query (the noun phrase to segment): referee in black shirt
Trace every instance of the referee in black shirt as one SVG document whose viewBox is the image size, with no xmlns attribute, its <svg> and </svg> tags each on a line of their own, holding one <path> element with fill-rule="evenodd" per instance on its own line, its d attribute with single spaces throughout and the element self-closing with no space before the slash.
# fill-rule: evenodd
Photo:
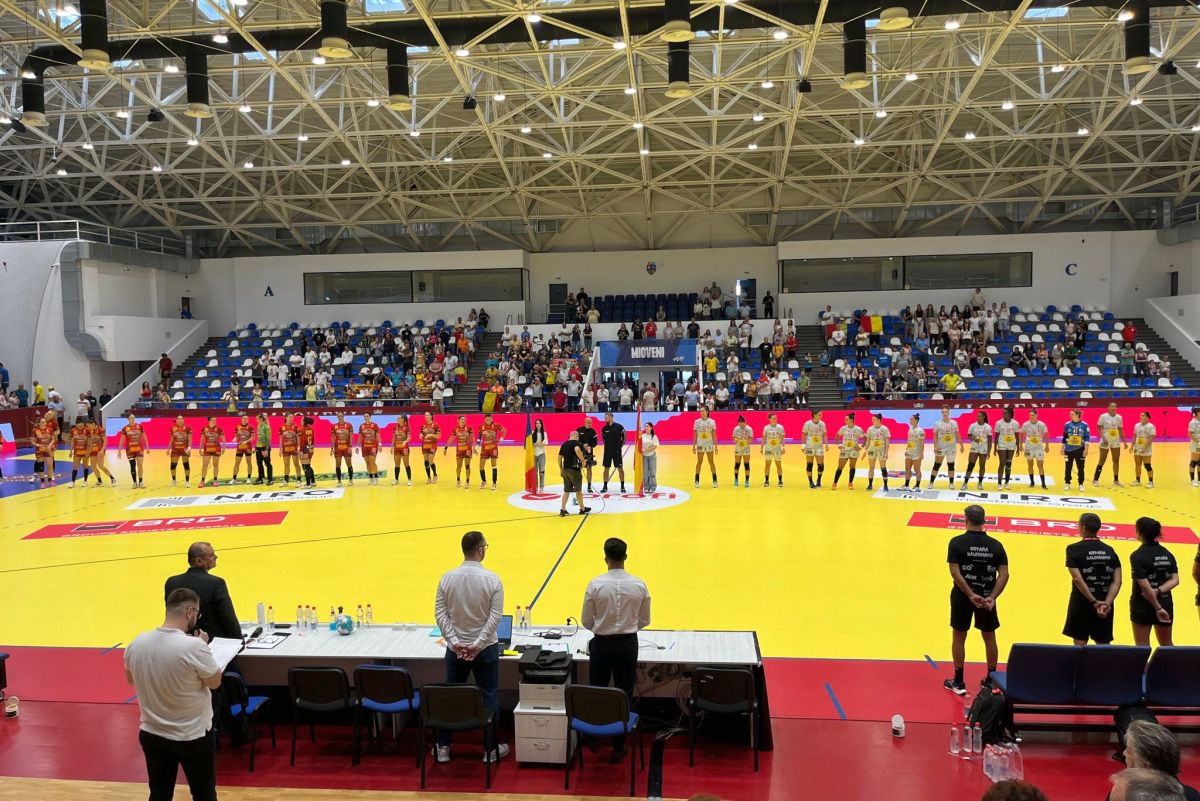
<svg viewBox="0 0 1200 801">
<path fill-rule="evenodd" d="M 580 442 L 580 430 L 571 431 L 569 439 L 560 446 L 558 461 L 563 483 L 563 491 L 560 512 L 560 516 L 564 517 L 568 515 L 567 506 L 569 496 L 574 493 L 582 515 L 592 511 L 583 505 L 581 467 L 587 457 Z"/>
<path fill-rule="evenodd" d="M 944 687 L 960 696 L 967 695 L 964 678 L 965 644 L 973 620 L 984 641 L 989 675 L 998 668 L 998 651 L 995 632 L 1000 626 L 995 601 L 1003 591 L 1009 579 L 1008 560 L 1003 545 L 984 531 L 985 513 L 980 505 L 969 505 L 964 511 L 967 532 L 950 539 L 947 560 L 954 584 L 950 596 L 954 678 L 945 680 Z"/>
<path fill-rule="evenodd" d="M 612 467 L 618 471 L 621 493 L 625 493 L 623 462 L 623 452 L 626 442 L 626 429 L 620 424 L 615 422 L 613 413 L 609 412 L 605 416 L 605 424 L 601 430 L 601 437 L 604 446 L 603 453 L 603 465 L 604 473 L 602 493 L 607 493 Z"/>
<path fill-rule="evenodd" d="M 576 430 L 578 434 L 578 442 L 584 454 L 583 467 L 586 473 L 587 492 L 592 493 L 592 469 L 595 463 L 594 451 L 599 442 L 597 433 L 593 426 L 593 421 L 591 417 L 585 417 L 584 424 Z"/>
</svg>

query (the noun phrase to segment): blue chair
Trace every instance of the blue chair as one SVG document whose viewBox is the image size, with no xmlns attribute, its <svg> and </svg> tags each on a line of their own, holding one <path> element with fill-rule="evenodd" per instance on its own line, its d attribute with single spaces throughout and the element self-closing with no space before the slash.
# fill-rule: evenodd
<svg viewBox="0 0 1200 801">
<path fill-rule="evenodd" d="M 1146 703 L 1154 706 L 1200 708 L 1200 683 L 1195 679 L 1200 673 L 1200 646 L 1170 646 L 1156 648 L 1147 665 L 1144 682 Z"/>
<path fill-rule="evenodd" d="M 270 699 L 266 696 L 249 696 L 242 674 L 226 671 L 222 677 L 222 689 L 229 717 L 234 720 L 244 717 L 250 734 L 250 749 L 249 772 L 254 772 L 257 734 L 255 727 L 257 713 Z M 276 734 L 273 720 L 269 721 L 271 735 L 272 749 L 276 749 Z"/>
<path fill-rule="evenodd" d="M 570 685 L 565 688 L 565 706 L 569 730 L 567 744 L 568 751 L 565 762 L 564 789 L 570 789 L 570 776 L 574 761 L 571 749 L 571 731 L 589 737 L 623 738 L 630 734 L 635 735 L 642 766 L 644 771 L 644 753 L 638 724 L 639 716 L 630 710 L 628 697 L 624 691 L 616 688 Z M 636 783 L 636 762 L 630 754 L 630 796 L 635 795 Z M 582 772 L 584 748 L 575 748 Z"/>
<path fill-rule="evenodd" d="M 1003 691 L 1011 704 L 1069 705 L 1075 702 L 1075 674 L 1083 649 L 1075 646 L 1018 643 L 1012 645 L 1005 671 L 993 671 L 990 675 L 995 684 Z"/>
<path fill-rule="evenodd" d="M 371 728 L 372 740 L 378 736 L 377 717 L 383 715 L 413 714 L 419 711 L 420 699 L 414 687 L 411 675 L 407 669 L 400 667 L 368 665 L 359 665 L 353 672 L 355 692 L 353 735 L 354 739 L 354 764 L 359 764 L 361 755 L 361 719 L 363 712 L 371 713 Z"/>
<path fill-rule="evenodd" d="M 1147 646 L 1084 645 L 1075 673 L 1075 699 L 1077 704 L 1107 706 L 1122 706 L 1140 703 L 1143 695 L 1143 678 L 1146 665 L 1151 649 Z"/>
</svg>

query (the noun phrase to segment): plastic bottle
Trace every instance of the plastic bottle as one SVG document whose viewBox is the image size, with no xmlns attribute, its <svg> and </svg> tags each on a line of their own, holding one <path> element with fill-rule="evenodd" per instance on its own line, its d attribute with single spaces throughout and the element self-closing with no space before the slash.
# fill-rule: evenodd
<svg viewBox="0 0 1200 801">
<path fill-rule="evenodd" d="M 332 604 L 330 608 L 329 620 L 331 624 L 334 622 L 338 613 Z"/>
<path fill-rule="evenodd" d="M 977 755 L 981 755 L 983 751 L 982 730 L 980 725 L 977 721 L 972 728 L 972 750 Z"/>
<path fill-rule="evenodd" d="M 522 607 L 518 605 L 515 612 L 516 624 L 518 628 L 525 628 L 527 624 L 525 615 L 522 610 Z"/>
<path fill-rule="evenodd" d="M 962 757 L 966 759 L 971 759 L 973 755 L 973 746 L 970 725 L 965 722 L 962 728 L 961 747 Z"/>
<path fill-rule="evenodd" d="M 533 627 L 532 620 L 532 605 L 526 607 L 525 614 L 525 626 L 531 628 Z"/>
<path fill-rule="evenodd" d="M 957 725 L 951 725 L 950 742 L 950 752 L 952 755 L 959 756 L 961 749 L 960 730 Z"/>
<path fill-rule="evenodd" d="M 372 605 L 368 603 L 366 607 L 365 619 L 366 627 L 370 629 L 373 625 L 373 612 Z"/>
<path fill-rule="evenodd" d="M 309 617 L 310 630 L 315 632 L 319 623 L 319 619 L 316 607 L 314 603 L 310 608 L 310 619 Z"/>
<path fill-rule="evenodd" d="M 356 611 L 356 628 L 362 628 L 364 623 L 364 609 L 362 604 L 358 604 Z"/>
<path fill-rule="evenodd" d="M 266 625 L 266 630 L 268 634 L 273 634 L 275 629 L 275 616 L 273 606 L 267 606 Z"/>
<path fill-rule="evenodd" d="M 297 631 L 302 630 L 306 622 L 306 618 L 303 606 L 298 605 L 296 612 L 296 627 Z"/>
</svg>

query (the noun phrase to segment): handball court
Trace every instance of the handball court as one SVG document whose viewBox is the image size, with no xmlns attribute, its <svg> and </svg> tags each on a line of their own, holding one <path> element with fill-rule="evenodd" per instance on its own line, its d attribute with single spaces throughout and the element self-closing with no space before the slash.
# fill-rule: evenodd
<svg viewBox="0 0 1200 801">
<path fill-rule="evenodd" d="M 117 784 L 4 784 L 0 798 L 140 798 L 145 773 L 136 739 L 137 702 L 122 673 L 122 645 L 160 621 L 164 577 L 185 570 L 185 548 L 197 538 L 213 542 L 242 620 L 252 619 L 257 602 L 272 605 L 280 623 L 294 619 L 296 605 L 373 605 L 376 622 L 429 621 L 439 575 L 460 561 L 458 541 L 465 530 L 482 529 L 491 544 L 485 564 L 504 579 L 507 609 L 532 604 L 535 627 L 561 624 L 578 612 L 586 581 L 604 570 L 600 546 L 611 535 L 629 541 L 629 570 L 645 578 L 653 596 L 653 629 L 755 629 L 765 659 L 776 746 L 755 775 L 741 746 L 717 743 L 699 749 L 696 769 L 687 769 L 686 734 L 666 743 L 664 797 L 684 797 L 702 790 L 737 799 L 831 797 L 970 798 L 986 785 L 981 768 L 946 756 L 947 723 L 962 719 L 963 701 L 940 688 L 950 671 L 946 547 L 965 503 L 980 502 L 1009 555 L 1012 580 L 999 602 L 1001 656 L 1012 642 L 1065 643 L 1061 630 L 1070 584 L 1062 559 L 1080 511 L 1096 511 L 1113 529 L 1105 533 L 1127 565 L 1136 517 L 1148 514 L 1161 520 L 1184 582 L 1176 593 L 1175 643 L 1200 644 L 1190 571 L 1200 527 L 1200 494 L 1187 483 L 1186 421 L 1155 444 L 1156 488 L 1133 487 L 1131 454 L 1122 454 L 1122 487 L 1114 487 L 1108 467 L 1098 489 L 1091 487 L 1092 451 L 1084 493 L 1065 490 L 1056 446 L 1045 460 L 1050 488 L 1026 493 L 1025 460 L 1015 462 L 1012 490 L 1002 498 L 992 476 L 965 502 L 940 477 L 933 493 L 880 492 L 868 492 L 865 459 L 853 486 L 830 491 L 837 450 L 829 449 L 823 489 L 809 490 L 798 435 L 805 414 L 786 415 L 785 487 L 763 487 L 763 460 L 755 445 L 749 487 L 732 485 L 731 415 L 718 415 L 717 489 L 703 467 L 699 489 L 693 486 L 693 457 L 669 419 L 660 423 L 659 491 L 644 498 L 633 494 L 632 447 L 626 450 L 626 495 L 612 478 L 608 493 L 588 500 L 595 513 L 559 518 L 553 443 L 545 493 L 523 491 L 524 452 L 519 443 L 502 446 L 498 490 L 479 490 L 476 463 L 469 491 L 455 486 L 453 452 L 437 459 L 441 481 L 426 485 L 418 451 L 412 452 L 413 486 L 391 484 L 391 453 L 379 456 L 386 477 L 373 487 L 361 478 L 341 491 L 264 502 L 249 495 L 281 488 L 237 485 L 198 489 L 199 459 L 194 457 L 192 488 L 171 487 L 166 454 L 153 449 L 146 463 L 146 489 L 132 490 L 127 466 L 111 444 L 107 459 L 118 485 L 68 489 L 69 455 L 60 450 L 59 486 L 41 491 L 25 482 L 33 463 L 27 451 L 5 453 L 0 491 L 0 649 L 9 652 L 9 692 L 23 699 L 20 719 L 0 722 L 0 775 Z M 295 769 L 287 767 L 287 726 L 277 750 L 260 740 L 256 773 L 245 772 L 245 754 L 224 747 L 218 756 L 223 798 L 230 786 L 414 791 L 412 728 L 389 751 L 347 771 L 349 734 L 325 733 L 315 747 L 303 742 Z M 1056 798 L 1101 798 L 1116 764 L 1101 736 L 1041 735 L 1026 742 L 1026 776 Z M 562 794 L 562 771 L 503 764 L 493 788 L 501 798 Z M 429 790 L 478 793 L 483 785 L 478 763 L 459 759 L 434 775 Z M 610 798 L 628 792 L 622 772 L 598 770 L 594 759 L 572 789 Z M 889 417 L 892 474 L 903 468 L 902 425 L 910 413 L 899 410 Z M 319 449 L 314 463 L 321 490 L 336 490 L 328 449 Z M 1128 577 L 1117 606 L 1117 643 L 1129 643 Z M 246 790 L 226 795 L 238 799 L 327 797 Z M 896 713 L 908 722 L 908 737 L 894 741 L 886 723 Z M 521 442 L 524 428 L 506 420 L 506 443 Z M 966 673 L 972 693 L 984 669 L 972 663 Z M 967 660 L 982 659 L 982 644 L 971 635 Z M 244 494 L 216 505 L 188 498 Z M 233 468 L 231 451 L 222 460 L 223 481 Z M 759 432 L 766 415 L 752 413 L 750 423 Z M 842 423 L 826 413 L 831 436 Z M 1136 415 L 1122 409 L 1129 428 Z"/>
</svg>

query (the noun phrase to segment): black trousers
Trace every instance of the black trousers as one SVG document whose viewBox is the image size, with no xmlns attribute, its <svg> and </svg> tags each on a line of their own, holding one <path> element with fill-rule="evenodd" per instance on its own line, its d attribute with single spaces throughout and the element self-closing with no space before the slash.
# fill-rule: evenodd
<svg viewBox="0 0 1200 801">
<path fill-rule="evenodd" d="M 626 693 L 632 711 L 639 650 L 637 634 L 596 636 L 592 639 L 589 647 L 590 673 L 590 684 L 594 686 L 607 687 L 610 683 Z M 614 739 L 614 749 L 619 750 L 624 747 L 624 736 Z"/>
<path fill-rule="evenodd" d="M 1084 473 L 1085 471 L 1084 452 L 1082 448 L 1072 451 L 1067 451 L 1065 455 L 1065 481 L 1067 485 L 1071 484 L 1073 466 L 1077 467 L 1078 471 L 1077 483 L 1082 484 L 1085 479 Z"/>
<path fill-rule="evenodd" d="M 193 801 L 216 801 L 214 741 L 211 731 L 199 739 L 188 741 L 174 741 L 140 730 L 139 738 L 146 761 L 150 794 L 149 801 L 169 801 L 173 798 L 178 769 L 182 766 Z"/>
<path fill-rule="evenodd" d="M 264 465 L 267 480 L 273 480 L 273 470 L 269 448 L 256 447 L 255 451 L 256 455 L 257 469 L 257 479 L 261 482 L 264 478 Z"/>
</svg>

